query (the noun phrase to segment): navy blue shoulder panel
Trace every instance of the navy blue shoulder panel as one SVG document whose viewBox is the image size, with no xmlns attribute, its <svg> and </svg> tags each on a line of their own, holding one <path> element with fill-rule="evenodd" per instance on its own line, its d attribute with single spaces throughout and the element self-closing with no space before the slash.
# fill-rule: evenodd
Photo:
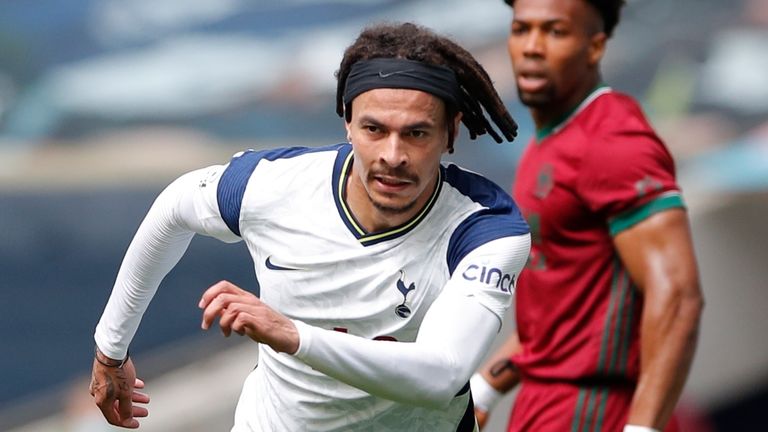
<svg viewBox="0 0 768 432">
<path fill-rule="evenodd" d="M 455 165 L 451 164 L 444 168 L 444 178 L 447 183 L 464 195 L 485 208 L 474 213 L 460 223 L 450 238 L 446 259 L 451 275 L 459 262 L 470 252 L 481 245 L 503 237 L 523 235 L 530 232 L 529 227 L 514 201 L 503 189 L 483 176 L 463 170 Z"/>
<path fill-rule="evenodd" d="M 336 151 L 347 143 L 329 146 L 319 147 L 297 147 L 270 149 L 259 151 L 248 150 L 232 158 L 228 166 L 223 173 L 218 185 L 217 194 L 217 200 L 221 217 L 233 233 L 240 236 L 239 221 L 242 202 L 248 181 L 256 167 L 261 160 L 272 161 L 300 156 L 305 154 L 326 151 Z"/>
</svg>

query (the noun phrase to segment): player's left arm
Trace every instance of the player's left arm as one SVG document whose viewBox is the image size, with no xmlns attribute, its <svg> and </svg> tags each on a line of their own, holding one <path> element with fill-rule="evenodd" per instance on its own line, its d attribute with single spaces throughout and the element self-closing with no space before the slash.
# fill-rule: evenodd
<svg viewBox="0 0 768 432">
<path fill-rule="evenodd" d="M 694 355 L 704 300 L 700 289 L 698 272 L 686 210 L 680 208 L 674 208 L 656 213 L 614 236 L 614 243 L 620 256 L 632 279 L 645 297 L 641 321 L 640 372 L 639 381 L 630 409 L 628 424 L 647 427 L 662 430 L 670 418 L 684 386 Z"/>
</svg>

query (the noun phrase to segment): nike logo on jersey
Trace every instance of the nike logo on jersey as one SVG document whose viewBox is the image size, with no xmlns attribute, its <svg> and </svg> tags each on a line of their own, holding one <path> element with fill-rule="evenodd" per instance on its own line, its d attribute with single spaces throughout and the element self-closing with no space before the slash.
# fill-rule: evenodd
<svg viewBox="0 0 768 432">
<path fill-rule="evenodd" d="M 271 259 L 271 256 L 268 256 L 265 261 L 265 264 L 268 269 L 280 271 L 291 271 L 300 270 L 302 269 L 296 268 L 286 267 L 274 264 Z"/>
<path fill-rule="evenodd" d="M 404 73 L 411 72 L 414 70 L 412 69 L 409 70 L 395 71 L 387 73 L 381 72 L 380 70 L 378 74 L 380 78 L 387 78 L 391 76 Z"/>
</svg>

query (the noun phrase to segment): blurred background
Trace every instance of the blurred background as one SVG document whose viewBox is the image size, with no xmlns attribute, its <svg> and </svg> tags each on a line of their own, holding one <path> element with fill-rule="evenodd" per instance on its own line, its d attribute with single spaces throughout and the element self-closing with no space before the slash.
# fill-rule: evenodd
<svg viewBox="0 0 768 432">
<path fill-rule="evenodd" d="M 484 137 L 475 142 L 460 138 L 453 160 L 509 188 L 520 153 L 534 130 L 528 112 L 517 102 L 505 41 L 512 13 L 500 0 L 45 0 L 1 1 L 0 6 L 0 343 L 0 431 L 109 431 L 86 392 L 93 351 L 93 332 L 130 239 L 157 194 L 170 180 L 191 169 L 226 162 L 236 150 L 294 145 L 320 146 L 344 141 L 343 123 L 334 113 L 335 72 L 343 52 L 365 25 L 382 21 L 414 21 L 449 35 L 471 51 L 485 65 L 521 129 L 516 143 L 499 145 Z M 768 2 L 761 0 L 629 0 L 603 65 L 604 79 L 613 87 L 637 97 L 676 158 L 679 177 L 689 205 L 707 304 L 697 357 L 678 411 L 690 431 L 768 430 L 768 400 L 768 248 Z M 223 278 L 258 291 L 246 248 L 196 237 L 184 258 L 161 286 L 132 345 L 132 355 L 152 397 L 151 416 L 141 424 L 144 431 L 228 431 L 242 380 L 255 364 L 256 345 L 199 329 L 200 313 L 195 305 L 204 289 Z M 495 411 L 488 430 L 503 430 L 512 394 Z M 514 327 L 511 314 L 503 333 Z"/>
</svg>

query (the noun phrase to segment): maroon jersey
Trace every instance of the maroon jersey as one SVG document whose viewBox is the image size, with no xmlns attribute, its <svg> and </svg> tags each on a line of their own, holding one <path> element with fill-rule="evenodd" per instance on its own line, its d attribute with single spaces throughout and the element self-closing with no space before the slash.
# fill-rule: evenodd
<svg viewBox="0 0 768 432">
<path fill-rule="evenodd" d="M 516 296 L 516 318 L 523 352 L 512 359 L 525 377 L 536 379 L 585 381 L 609 379 L 636 381 L 639 367 L 639 325 L 643 300 L 622 264 L 612 242 L 615 235 L 659 211 L 684 205 L 675 178 L 674 163 L 667 149 L 653 131 L 634 100 L 607 87 L 599 87 L 577 109 L 555 127 L 539 131 L 527 148 L 520 162 L 513 194 L 531 229 L 533 243 L 528 264 L 520 276 Z"/>
</svg>

